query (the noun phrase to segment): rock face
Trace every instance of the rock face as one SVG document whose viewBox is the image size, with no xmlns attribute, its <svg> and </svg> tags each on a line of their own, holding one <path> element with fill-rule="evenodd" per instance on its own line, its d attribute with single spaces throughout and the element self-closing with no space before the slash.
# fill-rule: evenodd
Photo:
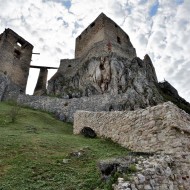
<svg viewBox="0 0 190 190">
<path fill-rule="evenodd" d="M 0 72 L 0 101 L 7 100 L 13 100 L 17 99 L 20 93 L 22 93 L 22 89 L 18 86 L 12 82 L 8 76 L 2 72 Z"/>
<path fill-rule="evenodd" d="M 122 106 L 128 109 L 135 109 L 135 107 L 145 107 L 149 105 L 155 105 L 163 101 L 162 97 L 159 93 L 156 86 L 158 82 L 154 68 L 149 56 L 145 55 L 144 59 L 142 60 L 136 56 L 136 51 L 132 44 L 128 35 L 113 21 L 104 14 L 102 12 L 90 26 L 86 28 L 76 40 L 75 55 L 75 59 L 66 59 L 62 60 L 59 68 L 56 74 L 49 80 L 48 84 L 47 93 L 54 96 L 71 99 L 72 98 L 90 97 L 100 95 L 109 95 L 111 101 L 111 96 L 124 95 L 126 99 L 123 99 Z M 115 108 L 110 107 L 110 111 Z M 125 105 L 128 100 L 128 106 Z"/>
<path fill-rule="evenodd" d="M 165 101 L 171 101 L 175 104 L 180 108 L 184 110 L 188 113 L 190 114 L 190 103 L 186 101 L 186 100 L 179 96 L 179 95 L 177 91 L 168 81 L 163 81 L 165 82 L 159 82 L 158 84 L 158 88 L 160 93 L 163 97 Z"/>
<path fill-rule="evenodd" d="M 129 59 L 117 56 L 116 54 L 114 54 L 104 57 L 96 58 L 92 58 L 88 61 L 84 62 L 74 63 L 80 65 L 79 68 L 75 69 L 70 65 L 69 69 L 73 69 L 72 72 L 62 72 L 62 69 L 58 70 L 55 76 L 49 81 L 48 86 L 48 94 L 58 96 L 65 98 L 77 98 L 86 96 L 87 97 L 95 95 L 109 94 L 113 95 L 122 94 L 127 94 L 132 97 L 138 102 L 142 101 L 142 107 L 149 105 L 154 105 L 162 101 L 162 97 L 160 96 L 158 91 L 155 85 L 157 82 L 155 71 L 151 61 L 148 55 L 145 56 L 144 61 L 137 57 L 130 61 Z"/>
</svg>

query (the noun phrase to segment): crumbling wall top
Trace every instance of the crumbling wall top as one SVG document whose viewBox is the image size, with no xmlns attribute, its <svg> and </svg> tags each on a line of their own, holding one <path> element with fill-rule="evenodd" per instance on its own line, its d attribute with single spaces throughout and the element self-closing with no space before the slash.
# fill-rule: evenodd
<svg viewBox="0 0 190 190">
<path fill-rule="evenodd" d="M 8 28 L 0 35 L 0 70 L 8 76 L 11 81 L 19 87 L 20 87 L 20 91 L 24 92 L 26 87 L 29 71 L 31 59 L 32 55 L 33 45 L 31 44 L 12 30 Z"/>
</svg>

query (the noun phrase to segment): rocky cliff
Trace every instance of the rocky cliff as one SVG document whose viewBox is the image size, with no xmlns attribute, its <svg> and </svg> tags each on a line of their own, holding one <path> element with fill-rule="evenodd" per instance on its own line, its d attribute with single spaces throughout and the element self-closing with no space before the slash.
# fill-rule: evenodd
<svg viewBox="0 0 190 190">
<path fill-rule="evenodd" d="M 157 86 L 157 89 L 158 87 L 160 93 L 165 101 L 170 101 L 177 105 L 180 108 L 184 110 L 188 113 L 190 114 L 190 103 L 186 101 L 186 100 L 179 96 L 178 91 L 167 81 L 163 81 L 165 82 L 159 82 Z"/>
<path fill-rule="evenodd" d="M 131 61 L 129 59 L 117 56 L 116 54 L 112 54 L 105 57 L 95 57 L 85 62 L 78 60 L 78 63 L 72 65 L 68 65 L 68 68 L 63 73 L 61 68 L 52 79 L 48 82 L 48 94 L 53 95 L 64 98 L 72 98 L 89 97 L 95 95 L 109 94 L 112 95 L 125 94 L 129 96 L 128 102 L 132 99 L 135 101 L 133 106 L 138 103 L 141 107 L 145 107 L 148 105 L 154 105 L 163 100 L 159 93 L 155 84 L 157 84 L 157 79 L 154 68 L 150 59 L 147 54 L 142 61 L 138 56 Z M 75 66 L 76 64 L 78 64 L 76 69 Z M 72 69 L 72 72 L 69 71 Z"/>
<path fill-rule="evenodd" d="M 11 100 L 16 100 L 19 95 L 20 94 L 22 93 L 22 89 L 13 82 L 11 80 L 6 74 L 0 71 L 0 101 Z"/>
<path fill-rule="evenodd" d="M 143 60 L 137 57 L 131 60 L 121 57 L 114 53 L 112 53 L 105 56 L 97 57 L 93 57 L 85 61 L 81 59 L 63 60 L 58 71 L 48 82 L 48 95 L 55 96 L 61 98 L 68 99 L 79 98 L 83 97 L 87 99 L 98 95 L 98 99 L 100 100 L 106 96 L 107 101 L 101 101 L 97 101 L 97 104 L 101 103 L 101 110 L 109 111 L 114 110 L 134 110 L 138 108 L 144 108 L 148 106 L 152 106 L 165 101 L 171 101 L 179 107 L 189 113 L 190 113 L 190 104 L 178 95 L 177 90 L 168 82 L 158 83 L 154 67 L 149 56 L 146 54 Z M 80 109 L 85 108 L 84 110 L 89 110 L 83 105 L 76 108 Z M 91 101 L 90 99 L 85 102 Z M 79 103 L 82 100 L 78 100 Z"/>
</svg>

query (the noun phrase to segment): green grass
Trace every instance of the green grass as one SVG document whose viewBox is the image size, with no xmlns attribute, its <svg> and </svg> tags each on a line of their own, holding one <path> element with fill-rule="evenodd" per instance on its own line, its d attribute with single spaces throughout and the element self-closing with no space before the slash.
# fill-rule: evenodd
<svg viewBox="0 0 190 190">
<path fill-rule="evenodd" d="M 57 120 L 51 115 L 47 113 L 33 110 L 26 108 L 21 108 L 15 122 L 11 123 L 10 111 L 14 105 L 4 103 L 0 103 L 0 190 L 63 190 L 90 190 L 99 187 L 99 189 L 106 189 L 104 184 L 100 179 L 100 174 L 97 167 L 98 160 L 127 155 L 128 151 L 116 144 L 108 140 L 102 139 L 90 139 L 77 135 L 72 135 L 72 124 L 62 122 Z M 82 156 L 78 157 L 71 155 L 75 151 L 82 151 Z M 64 159 L 69 163 L 64 163 Z"/>
</svg>

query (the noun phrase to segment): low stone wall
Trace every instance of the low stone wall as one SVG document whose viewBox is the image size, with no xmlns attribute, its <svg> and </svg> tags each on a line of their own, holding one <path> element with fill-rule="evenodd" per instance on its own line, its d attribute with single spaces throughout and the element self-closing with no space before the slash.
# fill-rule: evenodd
<svg viewBox="0 0 190 190">
<path fill-rule="evenodd" d="M 39 109 L 53 113 L 54 113 L 59 116 L 64 116 L 64 121 L 71 122 L 73 122 L 74 113 L 78 110 L 95 111 L 100 111 L 127 110 L 136 109 L 150 105 L 152 103 L 147 103 L 144 98 L 134 91 L 129 89 L 127 93 L 114 95 L 108 94 L 89 96 L 91 97 L 86 97 L 67 99 L 45 96 L 36 96 L 24 95 L 20 95 L 17 100 L 19 104 L 24 105 L 31 107 L 35 109 Z"/>
<path fill-rule="evenodd" d="M 98 136 L 102 137 L 109 138 L 125 147 L 130 149 L 134 151 L 153 152 L 162 152 L 171 153 L 185 151 L 189 152 L 190 148 L 190 115 L 180 109 L 170 102 L 166 102 L 166 103 L 144 109 L 140 109 L 135 111 L 124 111 L 102 112 L 77 111 L 74 116 L 74 134 L 79 134 L 83 127 L 90 127 L 96 132 Z"/>
</svg>

